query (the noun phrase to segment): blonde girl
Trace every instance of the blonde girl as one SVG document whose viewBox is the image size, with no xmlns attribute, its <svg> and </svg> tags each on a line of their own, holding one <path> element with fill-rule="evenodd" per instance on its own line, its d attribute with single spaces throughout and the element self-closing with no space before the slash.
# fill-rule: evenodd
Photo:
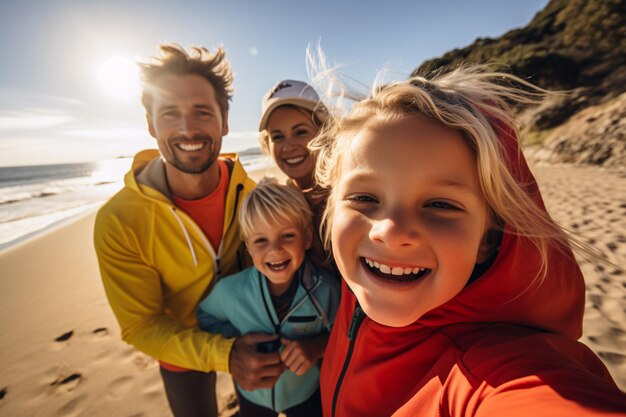
<svg viewBox="0 0 626 417">
<path fill-rule="evenodd" d="M 346 286 L 324 361 L 321 380 L 324 416 L 547 416 L 564 415 L 593 416 L 626 412 L 626 398 L 616 386 L 603 364 L 587 347 L 576 341 L 581 336 L 585 289 L 583 277 L 569 247 L 574 246 L 584 255 L 594 256 L 567 236 L 546 212 L 538 188 L 521 151 L 510 103 L 530 101 L 542 92 L 513 76 L 472 67 L 429 78 L 417 77 L 375 89 L 370 98 L 355 104 L 349 114 L 321 133 L 311 147 L 318 152 L 317 181 L 330 192 L 325 215 L 326 236 Z M 512 81 L 526 90 L 511 86 Z"/>
</svg>

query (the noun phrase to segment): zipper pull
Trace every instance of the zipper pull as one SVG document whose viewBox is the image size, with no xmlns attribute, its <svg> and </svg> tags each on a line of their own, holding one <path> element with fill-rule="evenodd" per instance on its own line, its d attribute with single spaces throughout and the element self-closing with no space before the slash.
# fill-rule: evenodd
<svg viewBox="0 0 626 417">
<path fill-rule="evenodd" d="M 357 331 L 365 317 L 364 312 L 357 301 L 352 317 L 350 325 L 347 336 L 348 336 L 348 339 L 352 341 L 356 335 Z"/>
</svg>

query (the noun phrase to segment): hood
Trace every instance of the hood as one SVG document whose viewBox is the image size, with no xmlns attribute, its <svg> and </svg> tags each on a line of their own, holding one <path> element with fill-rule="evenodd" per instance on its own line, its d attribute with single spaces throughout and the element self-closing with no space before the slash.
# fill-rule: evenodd
<svg viewBox="0 0 626 417">
<path fill-rule="evenodd" d="M 165 163 L 159 151 L 155 149 L 141 150 L 135 156 L 131 168 L 124 178 L 125 186 L 140 194 L 146 198 L 172 204 L 172 197 L 167 182 L 165 171 Z M 220 154 L 220 158 L 223 158 L 237 162 L 240 157 L 235 153 L 227 153 L 225 154 Z"/>
<path fill-rule="evenodd" d="M 585 300 L 585 286 L 583 276 L 570 249 L 560 250 L 555 247 L 548 250 L 549 263 L 546 277 L 543 282 L 534 279 L 541 265 L 540 254 L 532 243 L 526 238 L 518 236 L 505 225 L 501 246 L 494 262 L 484 274 L 464 288 L 460 293 L 447 303 L 425 314 L 414 324 L 431 328 L 460 323 L 507 322 L 540 329 L 576 339 L 582 335 L 582 322 Z M 507 164 L 510 172 L 519 184 L 523 184 L 527 192 L 541 208 L 545 209 L 536 181 L 529 168 L 521 150 L 515 134 L 508 126 L 494 123 L 507 157 Z"/>
</svg>

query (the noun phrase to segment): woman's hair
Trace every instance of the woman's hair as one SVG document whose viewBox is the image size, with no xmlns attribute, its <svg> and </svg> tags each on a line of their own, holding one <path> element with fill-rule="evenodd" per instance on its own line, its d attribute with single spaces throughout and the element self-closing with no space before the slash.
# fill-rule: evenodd
<svg viewBox="0 0 626 417">
<path fill-rule="evenodd" d="M 239 216 L 241 238 L 245 240 L 254 233 L 256 223 L 260 222 L 265 225 L 293 223 L 301 226 L 303 230 L 311 229 L 312 219 L 312 212 L 302 192 L 293 186 L 280 184 L 273 178 L 263 178 L 255 188 L 249 192 L 243 202 Z"/>
<path fill-rule="evenodd" d="M 318 117 L 317 113 L 296 105 L 284 105 L 276 108 L 290 108 L 295 110 L 303 114 L 306 118 L 311 120 L 313 124 L 318 130 L 322 128 L 328 122 L 324 122 Z M 263 152 L 268 155 L 270 154 L 269 147 L 270 135 L 267 129 L 263 129 L 260 133 L 258 138 Z"/>
<path fill-rule="evenodd" d="M 520 166 L 525 163 L 517 139 L 517 125 L 510 103 L 536 103 L 548 92 L 509 74 L 488 71 L 486 66 L 467 66 L 442 74 L 433 74 L 428 78 L 418 76 L 402 81 L 374 88 L 370 97 L 355 103 L 348 115 L 336 118 L 333 124 L 322 131 L 308 146 L 318 153 L 315 176 L 319 185 L 329 189 L 328 203 L 323 217 L 324 243 L 329 249 L 332 226 L 332 213 L 336 203 L 333 188 L 340 178 L 343 158 L 348 152 L 351 141 L 357 134 L 365 129 L 391 123 L 413 114 L 421 114 L 450 128 L 458 130 L 475 155 L 481 190 L 492 212 L 495 228 L 528 238 L 540 253 L 543 262 L 537 277 L 542 280 L 547 272 L 548 252 L 550 247 L 569 248 L 570 244 L 592 259 L 596 257 L 587 245 L 577 239 L 568 237 L 560 226 L 551 219 L 543 207 L 535 183 Z"/>
</svg>

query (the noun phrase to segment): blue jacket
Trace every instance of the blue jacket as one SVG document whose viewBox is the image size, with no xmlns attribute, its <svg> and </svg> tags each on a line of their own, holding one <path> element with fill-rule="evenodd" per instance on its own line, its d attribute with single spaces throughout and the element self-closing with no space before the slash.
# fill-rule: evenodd
<svg viewBox="0 0 626 417">
<path fill-rule="evenodd" d="M 299 339 L 306 338 L 330 331 L 340 299 L 340 285 L 337 279 L 324 269 L 313 266 L 309 261 L 305 260 L 294 278 L 299 280 L 299 285 L 288 313 L 279 324 L 276 312 L 273 306 L 266 279 L 256 268 L 251 267 L 219 281 L 209 295 L 198 306 L 197 317 L 199 328 L 212 333 L 220 333 L 227 337 L 234 337 L 252 332 L 261 332 L 280 335 L 288 339 Z M 282 411 L 305 401 L 315 392 L 319 385 L 319 374 L 320 368 L 319 363 L 312 367 L 304 375 L 299 376 L 287 369 L 281 375 L 272 389 L 259 389 L 249 392 L 238 387 L 241 393 L 247 400 L 278 412 Z"/>
</svg>

